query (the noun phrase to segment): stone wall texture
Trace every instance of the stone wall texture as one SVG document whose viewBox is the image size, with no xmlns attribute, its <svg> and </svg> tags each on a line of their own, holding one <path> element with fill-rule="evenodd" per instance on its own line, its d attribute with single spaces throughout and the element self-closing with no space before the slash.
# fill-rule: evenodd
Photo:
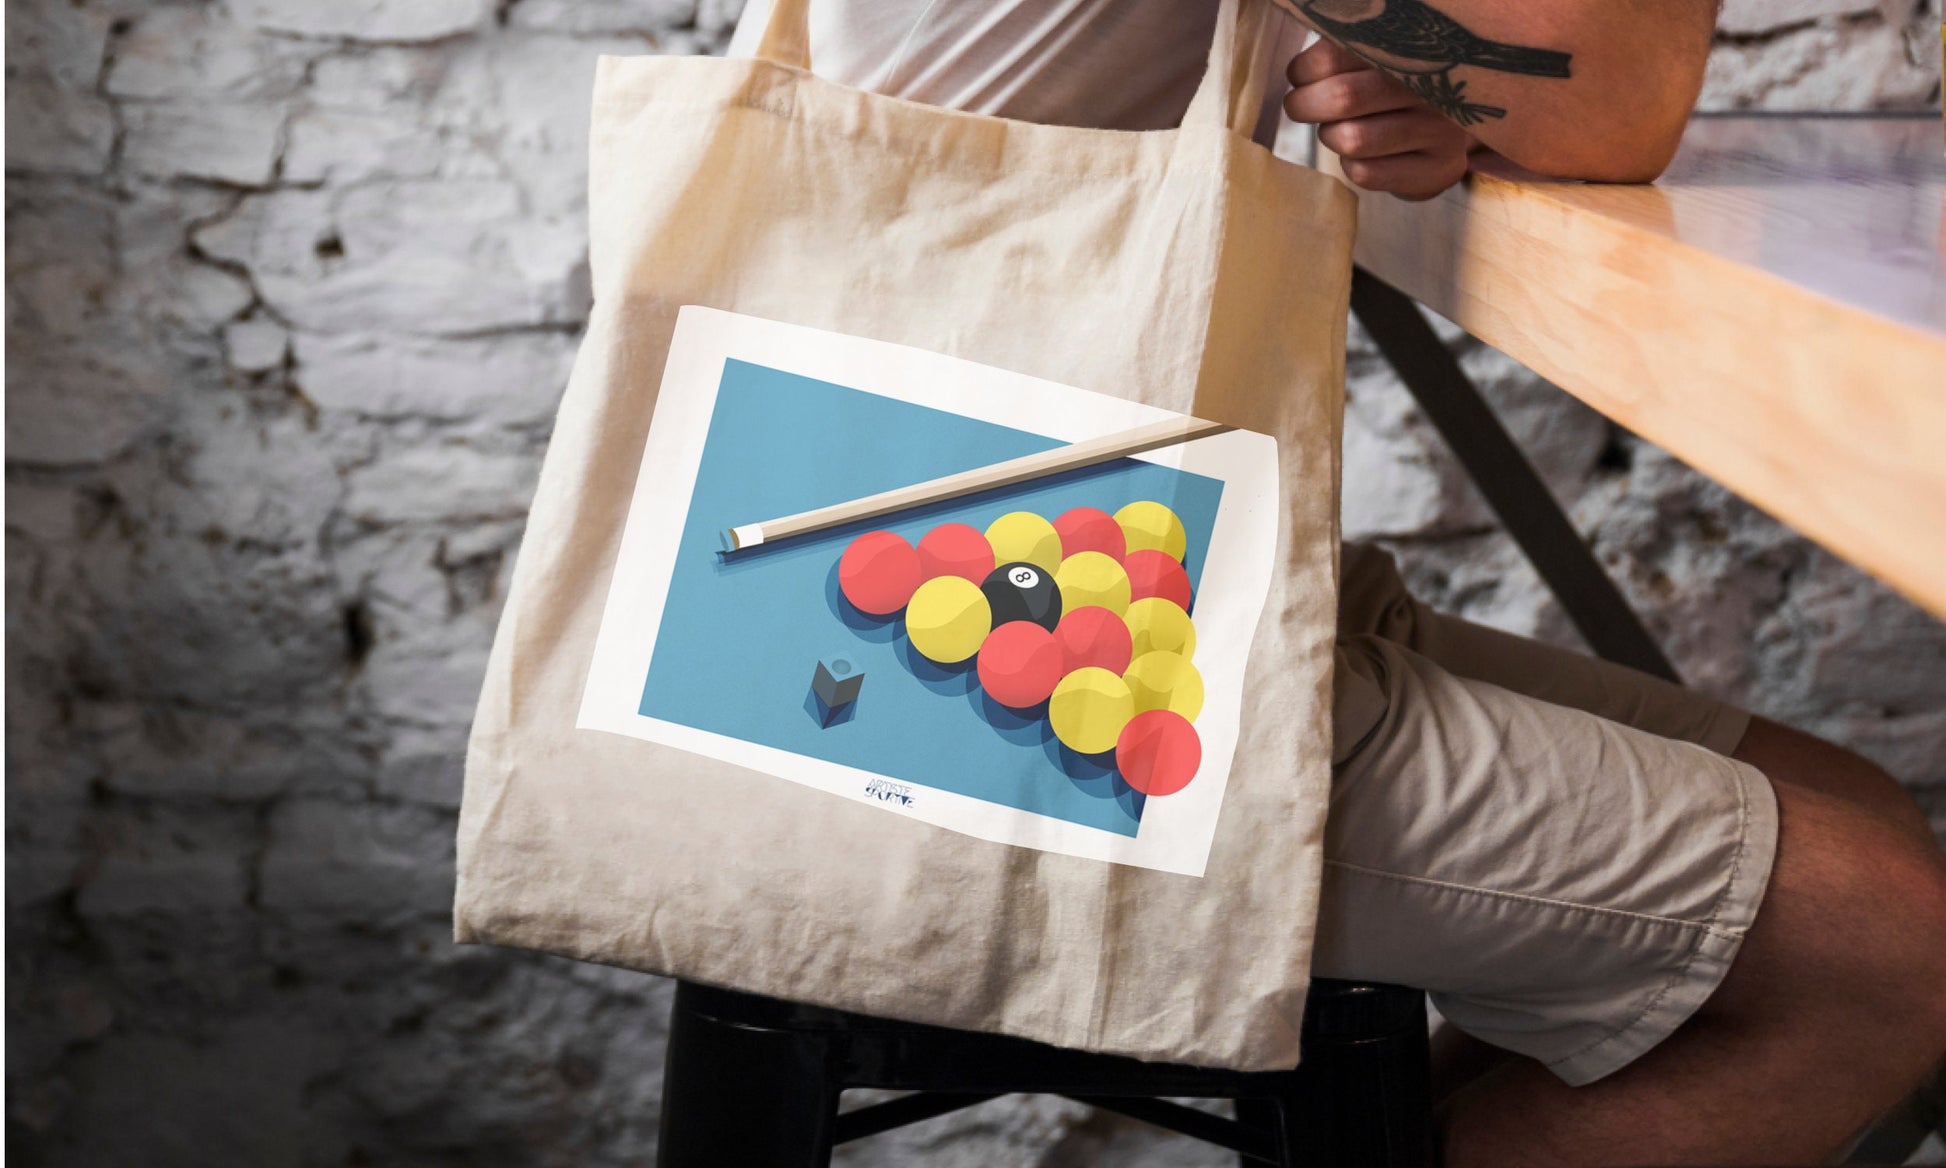
<svg viewBox="0 0 1946 1168">
<path fill-rule="evenodd" d="M 719 52 L 739 0 L 9 0 L 7 7 L 7 1150 L 28 1165 L 618 1165 L 652 1160 L 668 984 L 643 975 L 449 943 L 452 842 L 464 734 L 530 491 L 588 302 L 583 213 L 586 100 L 595 54 Z M 1856 747 L 1901 775 L 1946 825 L 1946 630 L 1913 607 L 1490 350 L 1454 334 L 1453 343 L 1688 676 L 1704 688 Z M 1347 527 L 1395 546 L 1423 595 L 1470 617 L 1571 644 L 1571 632 L 1402 391 L 1355 336 L 1347 440 Z M 1849 109 L 1938 105 L 1938 0 L 1728 0 L 1704 101 L 1714 107 Z M 1217 1164 L 1226 1160 L 1057 1100 L 1010 1100 L 856 1147 L 845 1164 Z"/>
</svg>

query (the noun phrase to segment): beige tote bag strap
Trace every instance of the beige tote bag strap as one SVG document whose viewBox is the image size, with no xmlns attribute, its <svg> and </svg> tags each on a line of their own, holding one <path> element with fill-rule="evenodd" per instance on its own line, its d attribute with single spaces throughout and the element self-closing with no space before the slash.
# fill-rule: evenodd
<svg viewBox="0 0 1946 1168">
<path fill-rule="evenodd" d="M 808 0 L 773 0 L 758 46 L 753 54 L 755 58 L 808 71 L 811 67 L 809 47 L 808 16 Z"/>
<path fill-rule="evenodd" d="M 1184 125 L 1224 126 L 1247 138 L 1252 132 L 1259 114 L 1260 100 L 1265 82 L 1262 43 L 1267 31 L 1270 6 L 1267 0 L 1222 0 L 1206 72 L 1185 116 Z M 809 0 L 774 0 L 754 56 L 758 59 L 801 69 L 810 69 L 808 21 Z"/>
<path fill-rule="evenodd" d="M 1184 126 L 1200 125 L 1226 128 L 1243 137 L 1251 137 L 1259 117 L 1267 70 L 1263 42 L 1275 27 L 1269 21 L 1272 6 L 1267 0 L 1223 0 L 1219 9 L 1216 30 L 1205 73 L 1184 118 Z"/>
</svg>

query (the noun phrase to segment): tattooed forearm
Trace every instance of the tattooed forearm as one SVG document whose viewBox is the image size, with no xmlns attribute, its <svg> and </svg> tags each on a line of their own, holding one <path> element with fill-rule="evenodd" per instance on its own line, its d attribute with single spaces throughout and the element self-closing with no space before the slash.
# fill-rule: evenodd
<svg viewBox="0 0 1946 1168">
<path fill-rule="evenodd" d="M 1537 77 L 1569 78 L 1570 54 L 1560 51 L 1509 44 L 1479 37 L 1451 17 L 1419 0 L 1275 0 L 1321 32 L 1396 78 L 1422 100 L 1465 127 L 1506 115 L 1506 108 L 1469 101 L 1465 81 L 1453 78 L 1452 70 L 1463 65 Z"/>
</svg>

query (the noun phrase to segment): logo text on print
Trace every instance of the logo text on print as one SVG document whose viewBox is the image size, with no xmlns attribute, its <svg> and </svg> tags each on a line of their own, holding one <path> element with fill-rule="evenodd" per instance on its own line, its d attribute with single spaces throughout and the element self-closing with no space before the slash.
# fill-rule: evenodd
<svg viewBox="0 0 1946 1168">
<path fill-rule="evenodd" d="M 911 794 L 912 788 L 907 784 L 879 778 L 868 783 L 865 789 L 866 795 L 884 802 L 896 802 L 903 806 L 911 806 L 914 801 Z"/>
</svg>

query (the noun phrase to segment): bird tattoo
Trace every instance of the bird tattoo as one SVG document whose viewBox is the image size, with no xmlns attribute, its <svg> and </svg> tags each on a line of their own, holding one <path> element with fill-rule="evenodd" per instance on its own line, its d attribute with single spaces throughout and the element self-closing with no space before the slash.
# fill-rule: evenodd
<svg viewBox="0 0 1946 1168">
<path fill-rule="evenodd" d="M 1564 78 L 1570 77 L 1570 53 L 1510 44 L 1480 37 L 1449 16 L 1418 0 L 1293 0 L 1301 15 L 1319 30 L 1391 74 L 1422 99 L 1463 126 L 1505 116 L 1505 108 L 1468 101 L 1463 80 L 1453 80 L 1451 70 L 1462 65 L 1539 77 Z"/>
</svg>

